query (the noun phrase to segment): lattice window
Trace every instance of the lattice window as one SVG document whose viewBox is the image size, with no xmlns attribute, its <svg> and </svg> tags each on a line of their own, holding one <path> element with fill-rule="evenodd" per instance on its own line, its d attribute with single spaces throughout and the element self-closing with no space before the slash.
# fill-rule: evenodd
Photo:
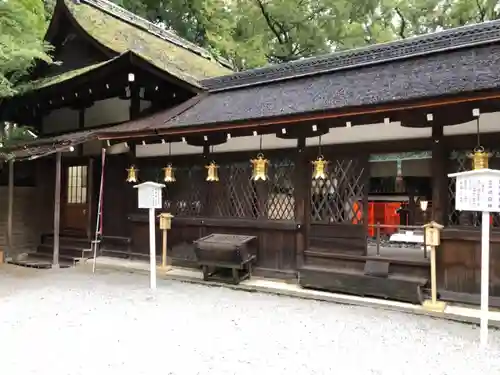
<svg viewBox="0 0 500 375">
<path fill-rule="evenodd" d="M 67 203 L 72 204 L 83 204 L 87 203 L 87 166 L 83 165 L 84 166 L 72 166 L 68 167 L 67 172 Z"/>
<path fill-rule="evenodd" d="M 363 177 L 366 173 L 365 169 L 357 159 L 344 159 L 330 162 L 327 178 L 324 180 L 312 180 L 311 191 L 311 218 L 313 222 L 340 223 L 362 224 L 364 219 L 363 216 L 363 200 L 365 183 Z"/>
<path fill-rule="evenodd" d="M 295 205 L 293 183 L 294 164 L 289 160 L 283 159 L 281 160 L 271 160 L 268 172 L 269 177 L 268 181 L 259 181 L 255 182 L 251 179 L 252 175 L 252 167 L 249 161 L 238 162 L 219 166 L 219 183 L 211 184 L 212 197 L 211 202 L 215 216 L 253 219 L 264 218 L 272 220 L 294 220 Z"/>
<path fill-rule="evenodd" d="M 219 166 L 219 182 L 212 185 L 213 198 L 211 203 L 213 206 L 215 216 L 224 217 L 247 218 L 255 218 L 259 217 L 260 207 L 257 193 L 256 184 L 251 180 L 252 170 L 249 162 L 237 162 L 239 163 L 224 164 Z"/>
<path fill-rule="evenodd" d="M 453 226 L 469 226 L 476 227 L 481 226 L 481 213 L 459 211 L 455 210 L 455 199 L 456 179 L 448 178 L 448 225 Z M 468 150 L 462 150 L 458 151 L 452 151 L 450 155 L 450 167 L 447 173 L 456 173 L 471 170 L 472 166 L 471 160 L 467 155 L 472 151 Z M 500 153 L 494 150 L 492 158 L 489 160 L 490 168 L 495 169 L 500 169 Z M 500 227 L 500 215 L 496 214 L 492 214 L 492 225 L 496 227 Z"/>
<path fill-rule="evenodd" d="M 163 208 L 175 216 L 193 217 L 197 216 L 201 216 L 204 203 L 204 197 L 203 190 L 205 183 L 205 169 L 201 166 L 193 166 L 189 167 L 180 167 L 175 169 L 176 182 L 167 185 L 164 191 L 164 201 Z"/>
<path fill-rule="evenodd" d="M 267 195 L 266 210 L 267 218 L 273 220 L 293 220 L 295 217 L 294 182 L 293 179 L 295 167 L 293 161 L 286 159 L 277 160 L 272 160 L 269 169 L 269 180 L 267 183 L 268 194 Z"/>
</svg>

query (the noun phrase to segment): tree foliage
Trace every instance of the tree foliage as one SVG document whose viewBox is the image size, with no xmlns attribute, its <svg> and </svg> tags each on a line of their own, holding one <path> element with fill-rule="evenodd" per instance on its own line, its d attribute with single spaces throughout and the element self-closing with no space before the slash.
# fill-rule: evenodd
<svg viewBox="0 0 500 375">
<path fill-rule="evenodd" d="M 499 0 L 189 0 L 113 0 L 118 4 L 138 14 L 177 32 L 180 36 L 205 47 L 233 62 L 237 69 L 257 67 L 269 63 L 284 62 L 329 52 L 399 39 L 472 23 L 500 18 Z"/>
<path fill-rule="evenodd" d="M 42 40 L 46 29 L 46 15 L 43 0 L 0 0 L 0 97 L 5 97 L 15 93 L 15 85 L 29 72 L 31 67 L 35 64 L 37 59 L 45 61 L 50 63 L 52 61 L 49 54 L 50 46 Z"/>
</svg>

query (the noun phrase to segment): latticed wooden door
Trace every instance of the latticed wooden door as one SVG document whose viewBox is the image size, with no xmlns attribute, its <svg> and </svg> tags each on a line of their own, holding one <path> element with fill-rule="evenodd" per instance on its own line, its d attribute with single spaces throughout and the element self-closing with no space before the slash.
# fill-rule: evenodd
<svg viewBox="0 0 500 375">
<path fill-rule="evenodd" d="M 332 155 L 328 157 L 329 163 L 327 178 L 323 180 L 311 180 L 310 206 L 310 218 L 311 226 L 309 238 L 309 247 L 324 252 L 331 252 L 364 254 L 366 250 L 367 220 L 367 200 L 369 176 L 368 156 L 336 156 Z"/>
</svg>

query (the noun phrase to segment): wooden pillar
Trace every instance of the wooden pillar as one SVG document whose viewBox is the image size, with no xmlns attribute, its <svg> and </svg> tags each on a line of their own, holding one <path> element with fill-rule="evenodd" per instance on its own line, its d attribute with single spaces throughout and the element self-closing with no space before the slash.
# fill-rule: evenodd
<svg viewBox="0 0 500 375">
<path fill-rule="evenodd" d="M 439 124 L 433 124 L 432 133 L 432 215 L 432 220 L 433 220 L 441 224 L 446 224 L 446 217 L 448 200 L 447 191 L 447 187 L 448 183 L 446 167 L 447 157 L 443 136 L 443 127 Z"/>
<path fill-rule="evenodd" d="M 59 268 L 59 253 L 60 231 L 60 225 L 61 191 L 61 182 L 62 156 L 61 152 L 56 152 L 56 169 L 55 186 L 54 209 L 54 217 L 53 252 L 53 261 L 52 268 Z"/>
<path fill-rule="evenodd" d="M 202 216 L 207 217 L 211 216 L 212 210 L 212 206 L 215 206 L 215 204 L 210 205 L 211 199 L 212 184 L 217 184 L 217 182 L 212 183 L 207 181 L 203 177 L 201 194 L 202 200 Z M 210 144 L 204 144 L 203 146 L 202 161 L 202 165 L 205 166 L 210 163 Z M 204 176 L 206 176 L 206 170 L 204 167 Z"/>
<path fill-rule="evenodd" d="M 7 222 L 7 249 L 9 257 L 14 257 L 16 254 L 15 253 L 13 241 L 13 211 L 14 189 L 14 160 L 9 160 L 8 164 L 9 168 L 8 175 L 8 199 Z"/>
<path fill-rule="evenodd" d="M 308 235 L 310 223 L 310 204 L 309 200 L 311 176 L 311 169 L 308 163 L 307 156 L 305 151 L 306 141 L 306 137 L 302 137 L 297 140 L 297 150 L 295 160 L 294 192 L 295 206 L 295 221 L 299 223 L 296 233 L 296 238 L 295 242 L 296 246 L 296 268 L 299 269 L 304 265 L 304 252 L 307 248 L 308 244 Z"/>
<path fill-rule="evenodd" d="M 80 108 L 78 114 L 78 126 L 79 130 L 84 130 L 85 128 L 85 108 Z M 83 156 L 84 146 L 83 142 L 82 144 L 78 145 L 77 148 L 77 155 L 79 156 Z"/>
<path fill-rule="evenodd" d="M 134 120 L 138 118 L 140 115 L 140 87 L 134 82 L 130 82 L 130 101 L 129 114 L 130 120 Z"/>
</svg>

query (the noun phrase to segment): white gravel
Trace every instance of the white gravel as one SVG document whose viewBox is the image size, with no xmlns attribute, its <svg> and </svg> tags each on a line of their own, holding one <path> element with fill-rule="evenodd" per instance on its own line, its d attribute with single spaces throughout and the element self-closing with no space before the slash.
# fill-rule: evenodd
<svg viewBox="0 0 500 375">
<path fill-rule="evenodd" d="M 57 375 L 155 374 L 175 375 L 208 374 L 220 375 L 231 374 L 274 375 L 285 374 L 379 374 L 383 375 L 500 374 L 500 331 L 491 330 L 489 350 L 481 352 L 476 341 L 480 331 L 474 326 L 423 317 L 367 308 L 353 307 L 169 281 L 159 281 L 157 293 L 152 294 L 148 289 L 148 277 L 144 275 L 102 271 L 95 275 L 76 269 L 33 271 L 0 267 L 0 374 L 30 374 Z"/>
</svg>

